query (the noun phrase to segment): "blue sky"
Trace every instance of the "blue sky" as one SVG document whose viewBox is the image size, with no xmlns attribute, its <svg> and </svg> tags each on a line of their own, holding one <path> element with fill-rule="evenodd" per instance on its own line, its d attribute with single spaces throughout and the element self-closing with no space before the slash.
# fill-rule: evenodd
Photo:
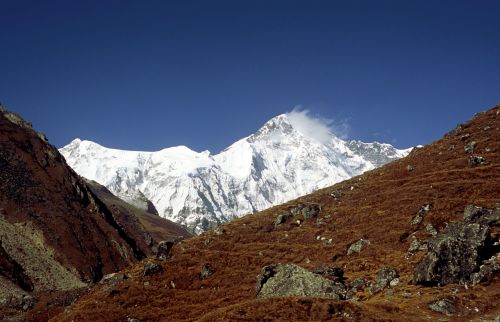
<svg viewBox="0 0 500 322">
<path fill-rule="evenodd" d="M 399 147 L 430 143 L 462 121 L 500 102 L 500 26 L 498 20 L 500 1 L 401 1 L 272 1 L 127 1 L 123 0 L 47 1 L 0 0 L 1 23 L 0 34 L 0 102 L 32 122 L 37 129 L 45 132 L 52 143 L 60 147 L 77 137 L 96 141 L 106 146 L 125 149 L 156 150 L 169 146 L 186 145 L 198 151 L 208 149 L 216 153 L 236 140 L 252 133 L 271 117 L 291 110 L 298 105 L 310 110 L 310 114 L 334 120 L 338 124 L 349 123 L 349 138 L 391 142 Z"/>
</svg>

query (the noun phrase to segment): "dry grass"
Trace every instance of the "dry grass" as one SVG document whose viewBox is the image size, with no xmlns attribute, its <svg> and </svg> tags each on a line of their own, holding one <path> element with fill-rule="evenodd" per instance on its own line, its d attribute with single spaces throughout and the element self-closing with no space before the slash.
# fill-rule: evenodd
<svg viewBox="0 0 500 322">
<path fill-rule="evenodd" d="M 492 208 L 500 199 L 500 118 L 498 106 L 462 125 L 462 130 L 414 152 L 406 158 L 336 185 L 290 202 L 224 225 L 225 234 L 219 235 L 209 232 L 174 245 L 172 258 L 163 263 L 164 272 L 153 276 L 144 277 L 142 273 L 144 261 L 124 271 L 132 277 L 110 289 L 104 285 L 95 288 L 53 321 L 126 321 L 128 317 L 149 321 L 204 321 L 327 320 L 331 319 L 352 320 L 436 320 L 449 318 L 428 309 L 428 303 L 443 298 L 454 299 L 458 311 L 453 320 L 476 320 L 499 315 L 500 282 L 498 277 L 488 284 L 466 288 L 462 285 L 448 285 L 444 287 L 425 287 L 414 285 L 412 281 L 414 268 L 423 256 L 423 251 L 407 258 L 407 251 L 413 235 L 425 242 L 431 237 L 425 232 L 425 224 L 432 223 L 439 231 L 448 223 L 460 220 L 465 206 L 470 203 Z M 342 266 L 349 281 L 361 276 L 372 279 L 378 270 L 384 266 L 396 267 L 401 276 L 401 282 L 391 291 L 386 291 L 373 295 L 368 292 L 359 292 L 356 300 L 347 302 L 308 298 L 293 298 L 257 300 L 255 296 L 256 276 L 263 266 L 279 262 L 297 264 L 308 269 L 321 265 Z M 273 221 L 278 214 L 293 207 L 299 203 L 317 203 L 321 205 L 320 217 L 325 224 L 318 224 L 315 218 L 298 225 L 290 222 L 274 228 Z M 464 147 L 471 139 L 477 142 L 476 153 L 484 157 L 488 163 L 474 167 L 469 167 Z M 372 243 L 358 254 L 347 256 L 348 245 L 361 238 L 368 239 Z M 419 226 L 411 225 L 411 221 L 422 205 L 430 203 L 434 206 Z M 199 278 L 201 266 L 209 262 L 215 269 L 215 273 L 204 281 Z M 343 196 L 335 201 L 329 194 L 334 189 L 343 191 Z M 317 239 L 319 235 L 333 240 L 331 244 Z M 465 142 L 459 137 L 467 132 L 471 138 Z M 412 165 L 415 169 L 408 172 L 407 165 Z"/>
</svg>

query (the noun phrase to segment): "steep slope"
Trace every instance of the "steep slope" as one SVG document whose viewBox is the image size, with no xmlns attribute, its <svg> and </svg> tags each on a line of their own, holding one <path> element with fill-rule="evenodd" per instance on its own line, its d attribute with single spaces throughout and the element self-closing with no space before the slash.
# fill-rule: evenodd
<svg viewBox="0 0 500 322">
<path fill-rule="evenodd" d="M 470 204 L 495 209 L 499 213 L 500 189 L 500 105 L 477 115 L 440 140 L 416 150 L 405 158 L 309 195 L 226 224 L 219 228 L 175 245 L 172 250 L 171 258 L 164 262 L 156 262 L 162 269 L 153 274 L 144 274 L 145 261 L 122 272 L 129 277 L 120 283 L 100 285 L 53 321 L 78 321 L 82 320 L 121 321 L 133 319 L 144 321 L 259 321 L 266 320 L 315 321 L 336 319 L 357 321 L 384 320 L 469 320 L 492 319 L 500 314 L 500 280 L 497 272 L 489 281 L 474 285 L 467 278 L 458 283 L 432 287 L 415 283 L 415 270 L 428 254 L 422 245 L 431 241 L 435 244 L 454 222 L 463 222 L 464 207 Z M 301 296 L 266 298 L 258 294 L 268 280 L 279 276 L 278 266 L 264 267 L 280 263 L 295 264 L 310 271 L 319 266 L 338 267 L 315 271 L 330 276 L 338 282 L 351 285 L 349 301 L 333 299 L 334 288 L 326 289 L 326 294 Z M 487 251 L 499 251 L 500 223 L 490 228 Z M 307 274 L 296 268 L 298 278 Z M 474 236 L 464 235 L 465 243 Z M 453 256 L 461 257 L 458 247 Z"/>
<path fill-rule="evenodd" d="M 146 208 L 146 210 L 136 207 L 126 202 L 112 194 L 107 188 L 94 181 L 85 180 L 86 184 L 95 195 L 106 204 L 109 209 L 113 212 L 122 226 L 128 226 L 131 234 L 135 234 L 134 238 L 139 239 L 144 238 L 148 240 L 148 244 L 153 245 L 165 240 L 181 240 L 192 236 L 187 230 L 176 224 L 170 221 L 160 217 L 155 212 L 154 207 Z"/>
<path fill-rule="evenodd" d="M 235 143 L 217 155 L 212 155 L 207 151 L 198 153 L 182 146 L 166 149 L 156 152 L 138 152 L 109 149 L 89 141 L 75 140 L 60 150 L 72 168 L 81 175 L 104 185 L 114 193 L 133 203 L 145 197 L 152 202 L 162 216 L 189 227 L 198 232 L 232 219 L 270 207 L 359 174 L 406 155 L 409 150 L 398 150 L 387 144 L 354 141 L 346 142 L 327 132 L 320 137 L 303 128 L 300 123 L 286 113 L 270 120 L 254 134 Z"/>
<path fill-rule="evenodd" d="M 83 287 L 100 280 L 104 274 L 115 272 L 154 253 L 159 238 L 182 238 L 190 235 L 186 231 L 172 223 L 153 215 L 139 214 L 133 209 L 109 195 L 104 199 L 98 198 L 99 192 L 94 192 L 67 164 L 57 149 L 48 143 L 44 135 L 37 132 L 19 116 L 0 108 L 0 290 L 0 305 L 29 307 L 33 302 L 32 296 L 57 290 L 66 291 Z M 147 227 L 156 220 L 156 226 L 150 235 Z M 26 304 L 24 298 L 31 298 Z M 148 224 L 143 224 L 143 216 Z M 147 219 L 148 215 L 156 219 Z"/>
</svg>

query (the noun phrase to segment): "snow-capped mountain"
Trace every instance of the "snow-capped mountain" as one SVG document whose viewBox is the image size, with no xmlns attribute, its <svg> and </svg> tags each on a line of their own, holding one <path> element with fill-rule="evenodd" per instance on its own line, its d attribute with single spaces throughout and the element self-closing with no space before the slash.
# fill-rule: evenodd
<svg viewBox="0 0 500 322">
<path fill-rule="evenodd" d="M 410 150 L 399 150 L 388 144 L 345 141 L 330 133 L 318 135 L 287 114 L 282 114 L 270 120 L 254 134 L 240 140 L 214 156 L 208 151 L 198 153 L 184 146 L 173 147 L 154 152 L 127 151 L 107 148 L 93 142 L 76 139 L 60 150 L 71 167 L 82 176 L 100 183 L 122 198 L 139 206 L 144 205 L 148 200 L 152 202 L 161 216 L 187 226 L 197 232 L 207 230 L 212 226 L 289 200 L 354 176 L 406 155 Z"/>
</svg>

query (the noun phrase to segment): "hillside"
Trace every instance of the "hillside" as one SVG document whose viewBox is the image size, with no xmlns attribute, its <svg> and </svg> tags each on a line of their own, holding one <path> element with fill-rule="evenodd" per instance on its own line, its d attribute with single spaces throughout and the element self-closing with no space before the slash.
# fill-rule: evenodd
<svg viewBox="0 0 500 322">
<path fill-rule="evenodd" d="M 234 221 L 175 245 L 166 261 L 147 259 L 122 272 L 119 279 L 102 283 L 52 320 L 57 321 L 152 321 L 325 320 L 333 319 L 346 320 L 470 320 L 491 319 L 500 316 L 500 280 L 498 274 L 500 221 L 500 104 L 462 124 L 438 141 L 413 151 L 407 157 L 298 199 Z"/>
<path fill-rule="evenodd" d="M 179 226 L 157 216 L 137 211 L 109 193 L 98 191 L 97 186 L 88 184 L 70 168 L 56 148 L 49 144 L 44 134 L 36 132 L 30 124 L 14 113 L 8 112 L 1 108 L 0 113 L 0 317 L 5 318 L 20 319 L 40 298 L 57 291 L 75 293 L 100 280 L 104 275 L 118 271 L 144 258 L 155 254 L 158 243 L 165 239 L 181 239 L 191 235 Z"/>
</svg>

